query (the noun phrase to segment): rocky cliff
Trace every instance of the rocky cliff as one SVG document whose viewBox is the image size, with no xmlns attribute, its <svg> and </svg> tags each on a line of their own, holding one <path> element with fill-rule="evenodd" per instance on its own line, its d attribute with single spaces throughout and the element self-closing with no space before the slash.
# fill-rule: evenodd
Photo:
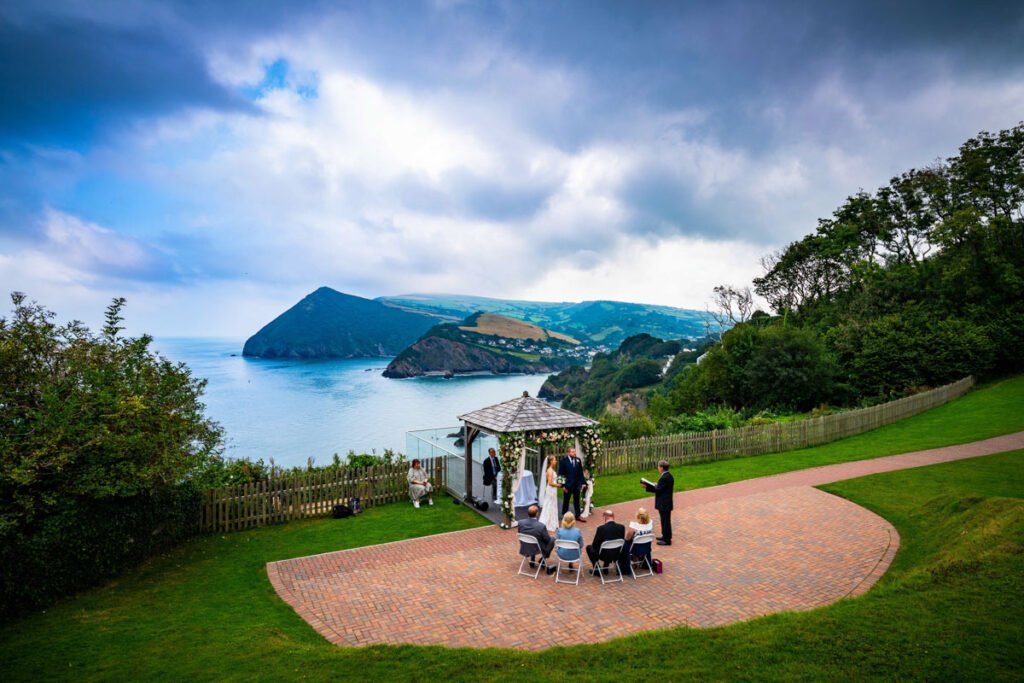
<svg viewBox="0 0 1024 683">
<path fill-rule="evenodd" d="M 383 373 L 386 378 L 404 378 L 428 375 L 448 375 L 487 372 L 495 374 L 523 373 L 531 374 L 556 372 L 568 366 L 570 361 L 558 358 L 547 358 L 531 361 L 506 353 L 500 353 L 462 342 L 433 336 L 429 336 L 415 343 L 392 361 Z"/>
</svg>

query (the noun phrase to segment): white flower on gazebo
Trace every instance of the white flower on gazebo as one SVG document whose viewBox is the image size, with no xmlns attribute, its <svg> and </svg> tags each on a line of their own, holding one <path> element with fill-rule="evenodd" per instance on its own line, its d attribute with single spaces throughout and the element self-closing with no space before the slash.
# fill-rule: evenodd
<svg viewBox="0 0 1024 683">
<path fill-rule="evenodd" d="M 524 470 L 527 446 L 540 446 L 572 441 L 583 456 L 586 468 L 592 475 L 601 443 L 597 423 L 593 420 L 532 397 L 525 391 L 522 397 L 458 416 L 464 422 L 466 455 L 465 484 L 467 493 L 472 491 L 472 442 L 481 432 L 497 436 L 500 446 L 499 463 L 502 470 L 501 508 L 504 515 L 503 528 L 514 526 L 515 508 L 515 495 L 519 488 Z M 589 512 L 589 496 L 583 512 Z M 592 491 L 592 477 L 588 482 L 588 489 Z"/>
</svg>

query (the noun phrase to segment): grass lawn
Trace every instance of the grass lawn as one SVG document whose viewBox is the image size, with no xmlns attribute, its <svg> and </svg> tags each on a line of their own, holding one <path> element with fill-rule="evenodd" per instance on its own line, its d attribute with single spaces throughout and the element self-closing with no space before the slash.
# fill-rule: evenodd
<svg viewBox="0 0 1024 683">
<path fill-rule="evenodd" d="M 677 491 L 718 485 L 736 481 L 823 465 L 873 458 L 975 441 L 1024 430 L 1024 376 L 1017 376 L 980 387 L 957 400 L 900 422 L 836 442 L 794 451 L 676 467 L 672 469 Z M 657 470 L 611 475 L 598 478 L 595 488 L 595 503 L 607 504 L 647 497 L 638 482 L 641 475 L 656 482 Z"/>
<path fill-rule="evenodd" d="M 350 520 L 315 520 L 196 540 L 111 583 L 0 628 L 0 670 L 5 680 L 352 679 L 435 680 L 540 679 L 573 680 L 718 678 L 856 678 L 1021 680 L 1024 663 L 1024 451 L 840 482 L 826 487 L 889 518 L 902 535 L 902 547 L 891 569 L 868 595 L 806 613 L 784 614 L 711 630 L 674 629 L 647 633 L 599 645 L 552 649 L 543 653 L 411 647 L 342 648 L 329 645 L 274 595 L 263 567 L 269 561 L 471 527 L 484 523 L 482 518 L 442 497 L 436 507 L 415 510 L 405 505 L 384 506 Z M 1022 379 L 991 386 L 915 419 L 823 448 L 839 449 L 833 462 L 951 443 L 958 423 L 966 441 L 1021 429 Z M 743 478 L 728 468 L 761 460 L 801 458 L 786 470 L 822 463 L 798 454 L 806 451 L 676 469 L 677 479 L 691 486 L 691 470 L 715 483 Z M 913 426 L 941 410 L 945 414 Z M 860 448 L 842 450 L 858 439 Z"/>
</svg>

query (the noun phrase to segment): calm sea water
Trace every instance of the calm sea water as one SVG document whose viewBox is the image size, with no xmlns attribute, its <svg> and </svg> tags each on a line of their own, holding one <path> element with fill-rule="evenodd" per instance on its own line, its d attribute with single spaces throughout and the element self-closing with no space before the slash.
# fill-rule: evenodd
<svg viewBox="0 0 1024 683">
<path fill-rule="evenodd" d="M 440 378 L 388 379 L 380 376 L 390 359 L 331 360 L 319 361 L 268 360 L 241 357 L 241 340 L 182 338 L 156 339 L 153 347 L 172 361 L 185 362 L 196 376 L 208 379 L 205 400 L 208 415 L 225 428 L 229 457 L 272 458 L 281 465 L 304 465 L 310 456 L 323 465 L 336 453 L 381 451 L 385 448 L 405 451 L 405 431 L 458 425 L 457 415 L 519 396 L 526 390 L 535 397 L 545 379 L 545 375 L 475 376 L 445 380 Z"/>
</svg>

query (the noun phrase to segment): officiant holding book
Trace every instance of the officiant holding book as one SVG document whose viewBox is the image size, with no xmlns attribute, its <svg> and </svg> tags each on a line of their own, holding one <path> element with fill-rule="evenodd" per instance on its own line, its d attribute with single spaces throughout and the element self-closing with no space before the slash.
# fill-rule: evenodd
<svg viewBox="0 0 1024 683">
<path fill-rule="evenodd" d="M 669 464 L 667 460 L 662 460 L 657 464 L 660 475 L 657 484 L 642 478 L 641 483 L 645 490 L 655 494 L 655 507 L 660 514 L 661 528 L 662 535 L 657 540 L 658 545 L 670 546 L 672 539 L 671 514 L 673 503 L 674 477 L 669 473 Z"/>
</svg>

